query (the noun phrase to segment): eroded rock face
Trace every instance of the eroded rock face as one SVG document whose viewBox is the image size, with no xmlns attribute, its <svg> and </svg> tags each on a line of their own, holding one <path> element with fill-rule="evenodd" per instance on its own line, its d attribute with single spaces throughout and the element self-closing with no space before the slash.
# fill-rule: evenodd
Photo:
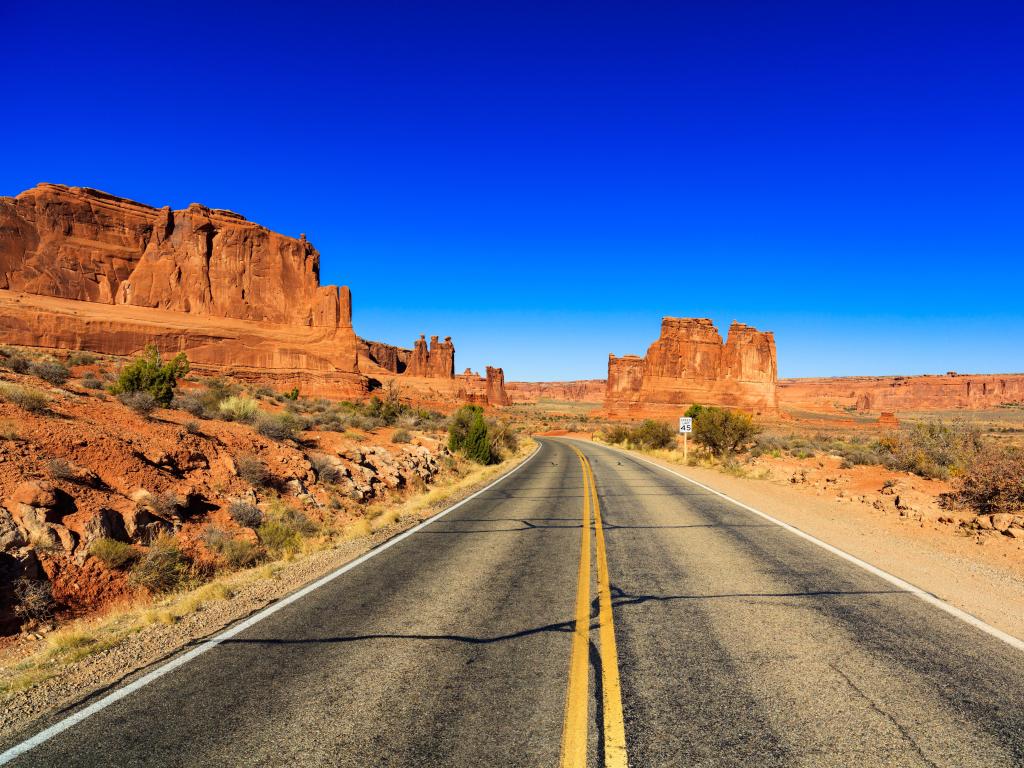
<svg viewBox="0 0 1024 768">
<path fill-rule="evenodd" d="M 454 358 L 455 352 L 451 337 L 446 337 L 442 343 L 437 335 L 432 336 L 428 348 L 425 336 L 421 335 L 414 345 L 405 371 L 405 375 L 432 378 L 454 378 Z"/>
<path fill-rule="evenodd" d="M 487 403 L 492 406 L 505 406 L 509 404 L 509 399 L 505 389 L 504 376 L 503 369 L 487 366 L 486 369 L 486 393 Z"/>
<path fill-rule="evenodd" d="M 759 412 L 773 412 L 778 406 L 776 393 L 777 365 L 774 338 L 772 332 L 762 332 L 738 322 L 733 322 L 724 345 L 717 329 L 709 319 L 663 318 L 660 338 L 650 346 L 645 357 L 610 355 L 604 408 L 610 416 L 623 417 L 647 415 L 665 417 L 677 415 L 690 404 L 721 405 Z"/>
<path fill-rule="evenodd" d="M 234 213 L 194 204 L 183 210 L 157 209 L 94 190 L 44 183 L 13 198 L 0 198 L 0 288 L 92 302 L 138 306 L 287 325 L 351 327 L 351 302 L 347 289 L 319 285 L 319 253 L 303 236 L 296 240 L 270 231 Z"/>
<path fill-rule="evenodd" d="M 0 198 L 0 332 L 7 343 L 58 348 L 81 349 L 116 355 L 133 354 L 150 342 L 169 352 L 186 351 L 193 362 L 213 366 L 236 366 L 257 370 L 301 370 L 345 374 L 338 382 L 340 390 L 358 391 L 356 338 L 351 323 L 351 297 L 347 288 L 319 285 L 319 252 L 302 236 L 297 239 L 274 233 L 231 212 L 194 204 L 183 210 L 158 209 L 90 189 L 43 184 L 12 198 Z"/>
</svg>

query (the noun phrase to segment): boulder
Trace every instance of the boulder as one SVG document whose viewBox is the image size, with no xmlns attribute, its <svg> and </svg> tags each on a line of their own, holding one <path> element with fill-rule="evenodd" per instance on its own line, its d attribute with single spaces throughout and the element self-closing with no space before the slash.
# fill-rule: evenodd
<svg viewBox="0 0 1024 768">
<path fill-rule="evenodd" d="M 52 509 L 57 506 L 57 499 L 56 490 L 50 482 L 42 480 L 29 480 L 19 484 L 9 498 L 9 502 L 18 505 L 24 505 L 35 508 Z"/>
<path fill-rule="evenodd" d="M 992 526 L 996 531 L 1003 532 L 1007 531 L 1010 527 L 1013 521 L 1013 515 L 1004 513 L 999 513 L 991 515 L 991 520 Z"/>
</svg>

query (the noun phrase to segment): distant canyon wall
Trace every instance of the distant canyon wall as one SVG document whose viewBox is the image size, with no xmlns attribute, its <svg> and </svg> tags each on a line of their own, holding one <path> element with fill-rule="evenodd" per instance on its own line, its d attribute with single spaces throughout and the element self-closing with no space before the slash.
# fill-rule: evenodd
<svg viewBox="0 0 1024 768">
<path fill-rule="evenodd" d="M 1024 374 L 960 374 L 951 372 L 944 375 L 851 377 L 784 379 L 779 381 L 779 401 L 787 410 L 834 411 L 838 409 L 853 409 L 870 412 L 929 411 L 966 409 L 971 410 L 995 408 L 1013 404 L 1024 404 Z"/>
<path fill-rule="evenodd" d="M 717 329 L 709 319 L 665 317 L 662 322 L 661 335 L 649 348 L 645 357 L 609 355 L 604 411 L 609 417 L 620 418 L 650 416 L 669 418 L 680 415 L 690 404 L 722 405 L 760 413 L 773 413 L 778 410 L 776 349 L 773 335 L 734 321 L 724 344 Z"/>
<path fill-rule="evenodd" d="M 558 382 L 525 382 L 521 381 L 507 382 L 505 387 L 512 403 L 534 403 L 544 399 L 585 403 L 603 403 L 606 387 L 606 379 L 592 379 Z"/>
</svg>

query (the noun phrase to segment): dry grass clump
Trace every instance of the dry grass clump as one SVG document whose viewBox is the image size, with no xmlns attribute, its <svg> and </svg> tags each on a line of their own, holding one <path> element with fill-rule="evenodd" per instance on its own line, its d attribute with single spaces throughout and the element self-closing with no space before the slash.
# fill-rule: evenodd
<svg viewBox="0 0 1024 768">
<path fill-rule="evenodd" d="M 58 362 L 53 360 L 42 360 L 32 363 L 29 369 L 29 373 L 55 386 L 63 386 L 71 374 L 65 366 Z"/>
<path fill-rule="evenodd" d="M 48 412 L 50 399 L 43 393 L 34 389 L 6 382 L 0 382 L 0 397 L 9 402 L 27 411 L 40 414 Z"/>
<path fill-rule="evenodd" d="M 189 576 L 190 562 L 181 550 L 177 542 L 172 536 L 162 535 L 155 539 L 147 550 L 133 567 L 129 575 L 130 582 L 155 594 L 173 591 L 183 585 Z"/>
<path fill-rule="evenodd" d="M 254 504 L 242 501 L 234 501 L 229 506 L 229 514 L 234 522 L 243 527 L 255 529 L 263 522 L 264 516 L 261 510 Z"/>
<path fill-rule="evenodd" d="M 272 503 L 264 520 L 257 530 L 260 541 L 269 553 L 278 558 L 293 554 L 301 549 L 303 539 L 316 533 L 316 526 L 299 510 L 278 501 Z"/>
<path fill-rule="evenodd" d="M 233 395 L 220 402 L 218 407 L 221 417 L 230 421 L 249 422 L 256 418 L 261 411 L 258 403 L 255 399 L 242 395 Z"/>
<path fill-rule="evenodd" d="M 978 514 L 1007 513 L 1018 514 L 1024 512 L 1024 451 L 1017 448 L 992 445 L 986 445 L 958 477 L 956 490 L 943 498 L 944 503 L 965 506 Z"/>
<path fill-rule="evenodd" d="M 318 453 L 311 453 L 307 457 L 317 477 L 318 482 L 329 484 L 337 484 L 342 478 L 342 473 L 334 460 L 330 457 L 324 454 Z"/>
<path fill-rule="evenodd" d="M 13 592 L 15 600 L 14 611 L 17 616 L 27 621 L 46 621 L 52 616 L 54 605 L 49 581 L 24 578 L 19 578 L 13 582 Z"/>
<path fill-rule="evenodd" d="M 270 485 L 272 477 L 267 467 L 262 461 L 255 457 L 250 455 L 243 455 L 235 459 L 235 463 L 238 476 L 245 481 L 254 486 L 263 487 Z"/>
<path fill-rule="evenodd" d="M 140 554 L 138 550 L 129 544 L 109 538 L 100 538 L 91 543 L 89 553 L 102 561 L 108 569 L 122 569 L 139 559 Z"/>
</svg>

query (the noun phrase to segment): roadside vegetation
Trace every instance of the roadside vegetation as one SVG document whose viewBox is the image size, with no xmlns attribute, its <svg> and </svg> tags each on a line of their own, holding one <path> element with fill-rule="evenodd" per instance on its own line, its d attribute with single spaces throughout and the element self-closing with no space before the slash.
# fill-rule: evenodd
<svg viewBox="0 0 1024 768">
<path fill-rule="evenodd" d="M 509 424 L 486 418 L 482 407 L 475 405 L 466 405 L 454 413 L 449 422 L 448 433 L 448 446 L 451 451 L 479 464 L 485 465 L 499 463 L 507 453 L 516 451 L 519 447 L 518 436 Z"/>
</svg>

